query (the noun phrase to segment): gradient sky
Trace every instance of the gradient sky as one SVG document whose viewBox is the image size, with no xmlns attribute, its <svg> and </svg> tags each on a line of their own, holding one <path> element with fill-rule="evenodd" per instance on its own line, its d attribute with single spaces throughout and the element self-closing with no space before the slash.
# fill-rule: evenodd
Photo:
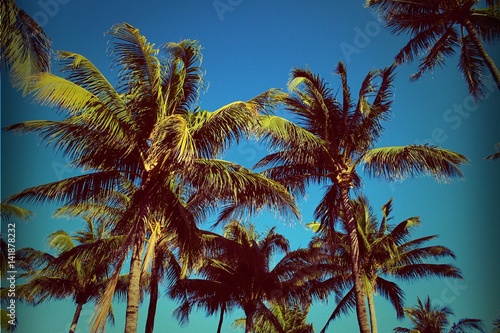
<svg viewBox="0 0 500 333">
<path fill-rule="evenodd" d="M 347 64 L 349 84 L 354 97 L 367 71 L 388 66 L 405 41 L 406 36 L 394 37 L 386 31 L 371 10 L 363 7 L 363 1 L 334 1 L 192 0 L 186 1 L 158 0 L 134 1 L 18 0 L 17 4 L 40 23 L 53 42 L 53 50 L 67 50 L 87 56 L 112 82 L 116 77 L 116 71 L 111 71 L 106 51 L 108 39 L 103 35 L 114 24 L 126 22 L 138 28 L 147 39 L 157 45 L 188 39 L 198 39 L 203 47 L 203 62 L 209 87 L 199 100 L 202 109 L 213 110 L 234 100 L 246 100 L 270 88 L 285 88 L 291 68 L 308 66 L 337 89 L 341 83 L 332 71 L 340 60 Z M 446 67 L 427 74 L 418 82 L 409 83 L 409 75 L 415 72 L 416 64 L 401 66 L 397 71 L 392 119 L 385 123 L 385 131 L 377 146 L 431 143 L 465 154 L 471 162 L 462 168 L 466 179 L 445 184 L 426 178 L 389 183 L 364 177 L 364 190 L 376 212 L 390 197 L 394 198 L 393 224 L 415 215 L 421 217 L 422 225 L 415 232 L 415 237 L 438 234 L 437 243 L 451 248 L 457 256 L 457 261 L 447 261 L 461 268 L 465 281 L 431 279 L 404 286 L 408 306 L 415 305 L 417 296 L 423 299 L 429 295 L 435 303 L 450 306 L 455 313 L 454 321 L 466 317 L 483 319 L 490 331 L 492 322 L 500 313 L 499 294 L 500 265 L 498 258 L 500 161 L 485 161 L 484 157 L 495 152 L 494 144 L 500 141 L 500 92 L 492 84 L 490 92 L 478 105 L 474 104 L 457 69 L 457 57 L 447 59 Z M 68 161 L 48 148 L 33 135 L 17 136 L 2 132 L 2 199 L 28 187 L 79 174 L 66 166 Z M 75 308 L 70 301 L 52 301 L 36 307 L 18 306 L 19 333 L 35 332 L 54 333 L 67 332 Z M 83 226 L 81 221 L 52 219 L 56 204 L 28 207 L 37 214 L 29 223 L 17 222 L 17 246 L 48 250 L 46 236 L 59 229 L 78 230 Z M 303 221 L 281 221 L 270 214 L 251 217 L 261 232 L 274 225 L 291 241 L 293 248 L 306 246 L 312 234 L 302 225 L 312 220 L 313 210 L 323 193 L 323 187 L 311 188 L 309 196 L 299 201 L 302 208 Z M 37 106 L 9 87 L 7 80 L 2 79 L 2 127 L 29 119 L 57 119 L 57 115 L 50 109 Z M 194 313 L 188 326 L 180 327 L 171 316 L 174 305 L 165 297 L 160 299 L 155 328 L 156 332 L 216 332 L 217 318 Z M 266 147 L 251 141 L 233 147 L 225 158 L 250 167 L 266 153 Z M 384 299 L 376 297 L 380 333 L 408 323 L 396 320 L 394 311 Z M 308 319 L 318 333 L 336 304 L 332 301 L 327 304 L 314 304 Z M 354 313 L 331 324 L 329 332 L 354 332 L 357 327 Z M 125 303 L 116 303 L 115 308 L 116 326 L 107 326 L 107 333 L 123 332 Z M 84 307 L 77 332 L 88 332 L 86 325 L 93 311 L 93 304 Z M 232 319 L 244 316 L 241 311 L 235 311 L 225 322 L 223 332 L 233 332 Z M 486 47 L 499 65 L 500 53 L 498 46 Z M 140 311 L 139 331 L 143 330 L 147 309 L 144 305 Z M 283 110 L 278 110 L 279 115 L 286 115 Z"/>
</svg>

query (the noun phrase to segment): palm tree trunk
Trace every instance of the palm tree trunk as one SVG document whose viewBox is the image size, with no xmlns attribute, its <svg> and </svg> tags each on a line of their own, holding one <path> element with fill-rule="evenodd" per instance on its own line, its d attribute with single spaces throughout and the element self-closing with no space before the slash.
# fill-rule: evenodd
<svg viewBox="0 0 500 333">
<path fill-rule="evenodd" d="M 253 317 L 256 309 L 248 310 L 249 309 L 245 310 L 246 319 L 245 326 L 245 333 L 254 333 Z"/>
<path fill-rule="evenodd" d="M 129 276 L 129 283 L 127 293 L 127 305 L 126 312 L 125 333 L 137 333 L 138 317 L 138 311 L 140 299 L 140 282 L 142 258 L 142 253 L 144 246 L 144 228 L 139 227 L 138 229 L 142 230 L 135 238 L 132 253 Z"/>
<path fill-rule="evenodd" d="M 159 268 L 160 262 L 159 264 L 158 259 L 156 255 L 152 263 L 151 274 L 151 279 L 150 283 L 151 287 L 150 296 L 150 300 L 148 310 L 147 320 L 146 324 L 145 333 L 153 333 L 155 316 L 156 311 L 157 307 L 158 296 L 159 272 Z"/>
<path fill-rule="evenodd" d="M 360 329 L 360 333 L 370 333 L 370 329 L 368 320 L 364 289 L 361 271 L 359 265 L 359 246 L 356 223 L 354 219 L 353 210 L 350 199 L 349 190 L 350 192 L 351 184 L 350 175 L 342 174 L 338 183 L 340 188 L 342 201 L 342 208 L 344 216 L 344 221 L 346 225 L 351 252 L 352 270 L 354 286 L 356 306 L 356 311 L 358 323 Z"/>
<path fill-rule="evenodd" d="M 217 333 L 221 333 L 222 326 L 224 317 L 225 310 L 225 306 L 223 305 L 221 309 L 221 311 L 218 325 L 217 332 Z"/>
<path fill-rule="evenodd" d="M 73 318 L 70 328 L 69 333 L 74 333 L 76 329 L 79 318 L 84 304 L 82 303 L 77 303 L 77 305 Z"/>
<path fill-rule="evenodd" d="M 477 31 L 473 24 L 469 20 L 465 20 L 464 24 L 472 40 L 476 46 L 479 51 L 489 70 L 492 75 L 497 86 L 500 91 L 500 72 L 492 59 L 486 51 L 483 45 L 479 39 Z"/>
<path fill-rule="evenodd" d="M 371 292 L 369 292 L 367 296 L 368 300 L 369 308 L 370 321 L 371 331 L 373 333 L 378 333 L 378 330 L 376 316 L 374 301 L 373 293 Z"/>
</svg>

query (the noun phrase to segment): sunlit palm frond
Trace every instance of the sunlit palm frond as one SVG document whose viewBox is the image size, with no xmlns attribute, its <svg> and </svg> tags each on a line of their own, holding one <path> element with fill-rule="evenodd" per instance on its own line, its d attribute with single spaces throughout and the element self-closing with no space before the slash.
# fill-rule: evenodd
<svg viewBox="0 0 500 333">
<path fill-rule="evenodd" d="M 13 218 L 21 219 L 25 221 L 28 221 L 34 214 L 33 212 L 21 207 L 15 206 L 16 205 L 4 204 L 2 202 L 0 209 L 2 222 L 10 219 Z"/>
<path fill-rule="evenodd" d="M 169 43 L 164 46 L 171 55 L 173 60 L 173 64 L 178 80 L 180 90 L 178 90 L 179 94 L 174 95 L 178 100 L 178 107 L 184 110 L 188 110 L 197 103 L 200 91 L 204 85 L 203 76 L 204 72 L 201 66 L 202 61 L 201 46 L 197 40 L 183 40 L 178 43 Z"/>
<path fill-rule="evenodd" d="M 82 202 L 89 198 L 98 196 L 104 193 L 111 193 L 115 187 L 119 185 L 121 175 L 113 170 L 108 172 L 103 172 L 81 175 L 50 183 L 29 188 L 24 190 L 5 199 L 4 202 L 9 203 L 18 201 L 38 203 L 40 204 L 50 200 L 71 203 Z"/>
<path fill-rule="evenodd" d="M 414 177 L 420 174 L 433 175 L 436 179 L 446 181 L 453 177 L 464 177 L 458 166 L 469 162 L 464 155 L 452 151 L 426 145 L 412 145 L 410 146 L 398 146 L 382 148 L 375 148 L 369 151 L 363 156 L 364 168 L 370 175 L 384 178 L 390 180 L 398 180 L 410 177 Z"/>
<path fill-rule="evenodd" d="M 6 64 L 12 84 L 15 88 L 26 90 L 29 86 L 31 76 L 39 72 L 46 72 L 50 70 L 51 45 L 51 41 L 37 22 L 24 11 L 17 7 L 15 0 L 6 0 L 1 2 L 1 22 L 0 26 L 1 30 L 1 61 Z"/>
<path fill-rule="evenodd" d="M 268 208 L 282 215 L 283 218 L 298 218 L 300 214 L 294 199 L 289 193 L 284 186 L 260 174 L 251 171 L 243 167 L 233 163 L 221 160 L 198 160 L 193 163 L 190 174 L 186 174 L 185 179 L 190 183 L 197 186 L 207 198 L 213 198 L 215 194 L 219 203 L 226 203 L 228 204 L 219 218 L 219 221 L 230 218 L 232 213 L 240 216 L 246 212 L 252 214 L 264 208 Z"/>
<path fill-rule="evenodd" d="M 118 91 L 143 95 L 146 98 L 158 98 L 161 85 L 161 68 L 157 56 L 159 51 L 140 34 L 139 30 L 127 23 L 115 24 L 108 32 L 111 37 L 111 44 L 109 50 L 110 55 L 114 61 L 114 65 L 120 67 Z M 141 85 L 136 85 L 139 81 Z"/>
</svg>

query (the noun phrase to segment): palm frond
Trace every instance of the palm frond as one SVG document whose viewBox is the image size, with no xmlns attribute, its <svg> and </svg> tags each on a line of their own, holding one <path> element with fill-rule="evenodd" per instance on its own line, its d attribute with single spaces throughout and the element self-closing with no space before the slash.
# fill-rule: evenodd
<svg viewBox="0 0 500 333">
<path fill-rule="evenodd" d="M 414 177 L 421 174 L 434 176 L 436 179 L 446 181 L 451 178 L 458 177 L 462 179 L 463 175 L 459 167 L 468 161 L 464 155 L 448 150 L 426 145 L 411 145 L 409 146 L 398 146 L 382 148 L 376 148 L 366 152 L 363 157 L 364 168 L 370 175 L 384 178 L 390 180 L 399 180 Z"/>
<path fill-rule="evenodd" d="M 15 206 L 16 205 L 4 204 L 2 203 L 0 208 L 1 218 L 4 221 L 8 220 L 15 217 L 15 218 L 20 219 L 27 221 L 34 215 L 34 213 L 28 210 L 21 207 Z"/>
<path fill-rule="evenodd" d="M 40 72 L 46 72 L 50 70 L 51 45 L 51 41 L 37 22 L 32 18 L 23 10 L 18 8 L 14 0 L 6 0 L 1 2 L 1 10 L 2 14 L 1 19 L 1 60 L 6 64 L 12 84 L 16 89 L 25 89 L 29 88 L 31 76 Z"/>
<path fill-rule="evenodd" d="M 469 35 L 461 38 L 461 50 L 459 62 L 459 67 L 462 72 L 469 89 L 470 94 L 476 99 L 483 95 L 485 91 L 485 87 L 483 83 L 483 79 L 485 76 L 484 69 L 486 65 L 482 57 L 477 48 L 474 44 L 471 37 Z"/>
</svg>

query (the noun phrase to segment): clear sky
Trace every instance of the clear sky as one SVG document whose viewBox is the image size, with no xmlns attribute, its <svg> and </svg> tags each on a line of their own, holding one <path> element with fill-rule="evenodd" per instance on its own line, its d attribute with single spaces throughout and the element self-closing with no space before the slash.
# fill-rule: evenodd
<svg viewBox="0 0 500 333">
<path fill-rule="evenodd" d="M 127 22 L 138 28 L 155 45 L 187 39 L 198 39 L 203 47 L 203 62 L 209 87 L 199 100 L 202 108 L 212 110 L 235 100 L 246 100 L 270 88 L 285 88 L 291 68 L 308 66 L 327 80 L 336 90 L 341 82 L 332 73 L 339 60 L 346 62 L 352 94 L 356 95 L 362 80 L 369 70 L 388 66 L 405 41 L 405 37 L 394 37 L 386 31 L 371 10 L 363 7 L 363 1 L 247 0 L 156 0 L 136 1 L 18 0 L 17 4 L 40 23 L 53 41 L 53 49 L 72 51 L 86 56 L 112 81 L 116 78 L 106 54 L 107 40 L 104 34 L 113 24 Z M 485 161 L 484 157 L 494 153 L 494 144 L 500 141 L 500 93 L 493 84 L 490 93 L 477 105 L 473 104 L 458 70 L 456 57 L 446 60 L 446 67 L 425 75 L 421 80 L 410 84 L 407 77 L 415 71 L 416 64 L 402 66 L 397 71 L 392 119 L 387 124 L 378 146 L 432 143 L 465 154 L 471 163 L 463 167 L 465 180 L 442 184 L 427 177 L 390 184 L 364 177 L 364 191 L 377 211 L 389 198 L 394 197 L 394 223 L 412 216 L 421 216 L 422 224 L 414 236 L 438 234 L 437 243 L 451 248 L 457 256 L 457 261 L 449 261 L 462 269 L 464 281 L 432 279 L 404 286 L 408 306 L 415 305 L 417 296 L 423 299 L 429 295 L 435 303 L 450 306 L 456 315 L 452 320 L 466 317 L 483 319 L 490 331 L 492 322 L 500 313 L 500 266 L 498 258 L 500 161 Z M 66 167 L 67 160 L 46 147 L 33 135 L 19 137 L 2 132 L 2 198 L 28 187 L 75 175 L 80 172 Z M 35 307 L 23 306 L 18 308 L 19 332 L 63 333 L 68 331 L 74 309 L 71 301 L 55 301 Z M 82 228 L 81 221 L 54 220 L 51 216 L 57 205 L 28 207 L 37 214 L 29 223 L 17 222 L 17 246 L 47 250 L 46 237 L 56 229 L 75 230 Z M 312 187 L 308 198 L 300 200 L 304 221 L 281 221 L 268 214 L 251 218 L 261 232 L 274 225 L 291 241 L 292 247 L 306 246 L 312 234 L 302 224 L 312 220 L 312 213 L 324 189 Z M 57 118 L 52 110 L 37 106 L 10 89 L 6 80 L 2 78 L 2 127 L 25 120 Z M 204 313 L 193 314 L 189 326 L 180 327 L 171 316 L 174 305 L 163 296 L 158 309 L 155 328 L 157 332 L 216 332 L 217 318 L 206 318 Z M 266 153 L 266 147 L 254 142 L 243 142 L 224 157 L 250 167 Z M 394 312 L 386 301 L 377 297 L 379 332 L 388 332 L 407 323 L 396 319 Z M 327 304 L 314 304 L 308 319 L 318 333 L 336 304 L 332 301 Z M 331 324 L 329 332 L 354 332 L 357 328 L 354 313 Z M 107 333 L 123 332 L 125 304 L 119 302 L 115 307 L 116 326 L 108 325 Z M 86 305 L 76 332 L 86 332 L 93 305 Z M 223 332 L 233 332 L 232 319 L 244 316 L 236 310 L 225 322 Z M 499 65 L 500 53 L 498 46 L 486 47 Z M 143 330 L 147 309 L 144 305 L 140 311 L 139 331 Z"/>
</svg>

